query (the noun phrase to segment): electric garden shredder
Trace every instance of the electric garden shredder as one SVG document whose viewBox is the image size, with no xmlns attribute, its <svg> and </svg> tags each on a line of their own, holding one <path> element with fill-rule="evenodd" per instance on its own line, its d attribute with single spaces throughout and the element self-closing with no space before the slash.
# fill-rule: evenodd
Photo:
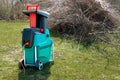
<svg viewBox="0 0 120 80">
<path fill-rule="evenodd" d="M 23 10 L 23 13 L 28 16 L 29 16 L 30 20 L 30 28 L 27 28 L 23 29 L 22 34 L 22 43 L 21 41 L 23 49 L 22 54 L 23 58 L 22 61 L 19 62 L 19 67 L 22 67 L 24 64 L 24 67 L 31 66 L 37 67 L 40 71 L 41 70 L 43 69 L 43 65 L 47 63 L 53 63 L 54 61 L 53 44 L 53 42 L 51 38 L 50 39 L 50 35 L 48 27 L 48 19 L 50 14 L 47 12 L 40 10 L 39 9 L 39 5 L 37 4 L 29 4 L 28 6 L 27 4 L 26 10 Z"/>
</svg>

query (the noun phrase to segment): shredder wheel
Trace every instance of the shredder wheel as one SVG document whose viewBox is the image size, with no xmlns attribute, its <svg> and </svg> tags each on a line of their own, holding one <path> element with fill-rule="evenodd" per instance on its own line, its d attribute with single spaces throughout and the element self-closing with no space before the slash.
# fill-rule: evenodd
<svg viewBox="0 0 120 80">
<path fill-rule="evenodd" d="M 39 62 L 39 65 L 38 69 L 41 70 L 43 69 L 43 63 L 41 62 Z"/>
<path fill-rule="evenodd" d="M 43 69 L 43 65 L 42 61 L 37 60 L 35 65 L 38 70 L 42 70 Z"/>
<path fill-rule="evenodd" d="M 24 67 L 24 60 L 20 60 L 22 61 L 19 61 L 18 65 L 19 69 L 23 69 L 22 65 L 22 63 Z"/>
</svg>

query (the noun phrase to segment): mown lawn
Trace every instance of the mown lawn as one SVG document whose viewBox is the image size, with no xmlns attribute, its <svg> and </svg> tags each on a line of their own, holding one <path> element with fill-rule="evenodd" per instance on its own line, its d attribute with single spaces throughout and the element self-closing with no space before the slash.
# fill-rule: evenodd
<svg viewBox="0 0 120 80">
<path fill-rule="evenodd" d="M 78 44 L 73 41 L 64 39 L 62 39 L 56 35 L 51 35 L 55 43 L 55 64 L 51 66 L 52 65 L 46 65 L 42 71 L 39 71 L 34 68 L 26 68 L 25 72 L 25 74 L 23 70 L 19 70 L 18 67 L 19 55 L 21 51 L 20 43 L 21 37 L 21 32 L 24 27 L 29 26 L 28 22 L 26 21 L 14 21 L 10 22 L 6 21 L 0 21 L 0 80 L 120 80 L 120 47 L 118 47 L 116 48 L 111 45 L 106 44 L 101 42 L 102 43 L 95 43 L 87 47 L 82 44 Z M 116 44 L 120 44 L 120 39 L 116 39 L 118 40 L 118 43 Z"/>
</svg>

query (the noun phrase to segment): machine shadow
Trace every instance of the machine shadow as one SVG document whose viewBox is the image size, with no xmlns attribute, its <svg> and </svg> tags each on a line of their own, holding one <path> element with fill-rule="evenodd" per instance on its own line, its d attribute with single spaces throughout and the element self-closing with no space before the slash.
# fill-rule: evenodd
<svg viewBox="0 0 120 80">
<path fill-rule="evenodd" d="M 46 64 L 45 64 L 43 69 L 44 70 L 40 71 L 37 69 L 33 67 L 29 67 L 25 68 L 25 72 L 24 70 L 19 70 L 18 76 L 18 80 L 47 80 L 48 78 L 51 74 L 50 69 L 52 66 L 52 64 L 48 63 Z"/>
</svg>

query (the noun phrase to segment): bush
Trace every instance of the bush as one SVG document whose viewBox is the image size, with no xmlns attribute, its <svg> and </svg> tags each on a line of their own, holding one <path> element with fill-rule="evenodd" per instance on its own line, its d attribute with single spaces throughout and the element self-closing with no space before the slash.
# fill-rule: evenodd
<svg viewBox="0 0 120 80">
<path fill-rule="evenodd" d="M 11 0 L 12 1 L 8 0 L 0 0 L 0 6 L 1 4 L 0 11 L 0 20 L 11 20 L 20 19 L 24 19 L 25 16 L 22 14 L 22 10 L 25 8 L 26 2 L 21 2 L 18 0 L 19 1 Z"/>
</svg>

